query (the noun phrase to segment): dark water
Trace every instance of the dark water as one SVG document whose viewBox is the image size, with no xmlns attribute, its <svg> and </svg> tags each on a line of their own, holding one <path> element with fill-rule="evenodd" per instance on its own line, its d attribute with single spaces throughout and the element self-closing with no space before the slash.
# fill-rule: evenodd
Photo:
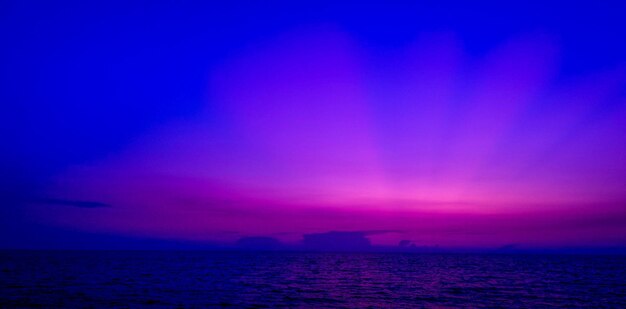
<svg viewBox="0 0 626 309">
<path fill-rule="evenodd" d="M 0 307 L 43 307 L 47 308 L 70 307 L 218 307 L 222 306 L 245 307 L 360 307 L 553 307 L 626 307 L 626 256 L 478 255 L 309 253 L 126 251 L 47 251 L 17 252 L 5 251 L 0 253 Z"/>
</svg>

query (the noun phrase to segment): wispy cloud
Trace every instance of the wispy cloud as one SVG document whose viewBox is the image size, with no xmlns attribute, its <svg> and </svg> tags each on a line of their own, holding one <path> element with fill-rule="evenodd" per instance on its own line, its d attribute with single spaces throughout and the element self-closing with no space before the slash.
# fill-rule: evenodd
<svg viewBox="0 0 626 309">
<path fill-rule="evenodd" d="M 110 205 L 105 203 L 94 201 L 70 200 L 65 199 L 49 198 L 39 199 L 35 200 L 35 203 L 39 204 L 54 205 L 67 206 L 83 208 L 102 208 L 111 207 Z"/>
</svg>

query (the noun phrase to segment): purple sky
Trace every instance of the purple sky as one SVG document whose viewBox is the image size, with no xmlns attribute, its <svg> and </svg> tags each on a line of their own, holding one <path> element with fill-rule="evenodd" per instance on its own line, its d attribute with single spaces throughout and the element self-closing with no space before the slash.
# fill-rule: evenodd
<svg viewBox="0 0 626 309">
<path fill-rule="evenodd" d="M 393 230 L 370 237 L 374 243 L 390 245 L 406 239 L 425 245 L 458 246 L 496 246 L 514 243 L 543 246 L 560 245 L 622 245 L 626 235 L 626 195 L 623 178 L 626 173 L 626 110 L 623 105 L 605 116 L 592 114 L 597 105 L 624 99 L 617 96 L 624 85 L 624 69 L 618 68 L 555 84 L 554 76 L 558 63 L 558 46 L 547 37 L 532 35 L 512 38 L 481 57 L 469 58 L 454 35 L 447 33 L 426 34 L 412 44 L 389 55 L 372 55 L 362 43 L 343 32 L 328 26 L 294 31 L 268 39 L 229 58 L 210 75 L 206 96 L 217 103 L 218 119 L 208 120 L 204 114 L 163 124 L 138 137 L 133 144 L 107 158 L 67 169 L 50 187 L 47 195 L 110 204 L 106 209 L 32 207 L 32 214 L 47 222 L 89 230 L 198 240 L 233 241 L 242 236 L 272 235 L 287 242 L 297 242 L 301 234 L 334 230 Z"/>
<path fill-rule="evenodd" d="M 86 111 L 78 104 L 59 118 L 57 125 L 36 124 L 37 131 L 77 139 L 74 143 L 46 141 L 67 149 L 67 155 L 52 152 L 51 156 L 70 158 L 84 127 L 86 145 L 109 144 L 96 154 L 66 160 L 38 179 L 37 189 L 20 196 L 20 219 L 38 226 L 132 237 L 232 243 L 243 237 L 269 236 L 290 244 L 301 242 L 303 234 L 337 231 L 361 231 L 376 245 L 396 245 L 403 239 L 421 246 L 492 248 L 514 244 L 530 247 L 626 247 L 626 66 L 623 57 L 604 65 L 567 73 L 571 47 L 560 33 L 533 26 L 507 33 L 478 48 L 479 35 L 469 36 L 451 26 L 415 32 L 397 44 L 386 45 L 339 22 L 317 20 L 262 33 L 226 53 L 205 56 L 213 60 L 208 69 L 184 72 L 174 68 L 179 58 L 202 59 L 202 54 L 173 53 L 151 63 L 151 69 L 168 77 L 164 84 L 182 83 L 177 78 L 200 85 L 198 95 L 189 97 L 169 96 L 158 87 L 142 85 L 141 95 L 124 97 L 130 104 Z M 140 123 L 154 108 L 169 116 L 151 118 L 150 124 L 141 127 L 109 121 L 101 133 L 90 127 L 89 119 L 112 119 L 112 112 L 131 115 L 127 123 Z M 131 88 L 136 82 L 112 71 L 110 81 L 119 78 Z M 122 142 L 110 143 L 125 129 L 132 130 Z M 93 88 L 89 96 L 113 95 Z M 149 42 L 142 43 L 147 51 L 160 49 Z M 23 165 L 44 161 L 23 158 Z M 15 138 L 23 143 L 33 139 L 25 135 Z M 53 131 L 64 123 L 68 119 L 66 131 Z M 194 107 L 185 111 L 186 101 L 194 101 Z M 140 64 L 129 59 L 123 68 Z M 82 126 L 70 115 L 81 115 Z"/>
</svg>

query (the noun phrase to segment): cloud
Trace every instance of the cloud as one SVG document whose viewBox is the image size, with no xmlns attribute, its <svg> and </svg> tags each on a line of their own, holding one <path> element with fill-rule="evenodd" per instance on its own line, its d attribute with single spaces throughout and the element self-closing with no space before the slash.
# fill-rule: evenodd
<svg viewBox="0 0 626 309">
<path fill-rule="evenodd" d="M 406 231 L 400 230 L 366 230 L 362 231 L 358 231 L 368 236 L 371 235 L 376 235 L 392 233 L 403 233 Z"/>
<path fill-rule="evenodd" d="M 401 240 L 398 245 L 401 247 L 408 247 L 412 242 L 409 240 Z"/>
<path fill-rule="evenodd" d="M 359 231 L 347 232 L 332 231 L 324 233 L 303 234 L 303 246 L 307 249 L 329 251 L 353 251 L 370 250 L 372 247 L 370 240 L 366 236 L 368 232 Z"/>
<path fill-rule="evenodd" d="M 103 208 L 110 207 L 110 205 L 105 203 L 93 201 L 69 200 L 63 199 L 47 198 L 39 199 L 34 202 L 40 204 L 54 205 L 69 206 L 81 208 Z"/>
<path fill-rule="evenodd" d="M 255 237 L 243 237 L 239 239 L 236 243 L 237 247 L 244 249 L 257 250 L 272 250 L 281 249 L 284 245 L 277 239 L 272 237 L 264 236 L 257 236 Z"/>
<path fill-rule="evenodd" d="M 507 244 L 502 246 L 496 249 L 498 250 L 495 251 L 510 251 L 518 249 L 520 246 L 520 244 L 514 243 L 510 244 Z"/>
</svg>

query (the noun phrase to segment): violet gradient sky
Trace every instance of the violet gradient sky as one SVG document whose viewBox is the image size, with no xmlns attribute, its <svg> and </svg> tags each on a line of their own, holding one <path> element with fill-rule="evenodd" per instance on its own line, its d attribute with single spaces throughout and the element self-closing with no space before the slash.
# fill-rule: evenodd
<svg viewBox="0 0 626 309">
<path fill-rule="evenodd" d="M 495 248 L 513 244 L 531 248 L 593 247 L 626 247 L 626 7 L 609 3 L 567 8 L 557 4 L 514 6 L 493 5 L 387 4 L 275 3 L 242 7 L 187 4 L 27 4 L 9 0 L 2 7 L 2 141 L 1 166 L 1 247 L 62 247 L 88 243 L 95 247 L 136 239 L 188 241 L 228 245 L 243 237 L 268 236 L 293 245 L 301 241 L 303 234 L 343 231 L 363 232 L 375 245 L 393 246 L 406 239 L 417 245 L 453 248 Z"/>
</svg>

